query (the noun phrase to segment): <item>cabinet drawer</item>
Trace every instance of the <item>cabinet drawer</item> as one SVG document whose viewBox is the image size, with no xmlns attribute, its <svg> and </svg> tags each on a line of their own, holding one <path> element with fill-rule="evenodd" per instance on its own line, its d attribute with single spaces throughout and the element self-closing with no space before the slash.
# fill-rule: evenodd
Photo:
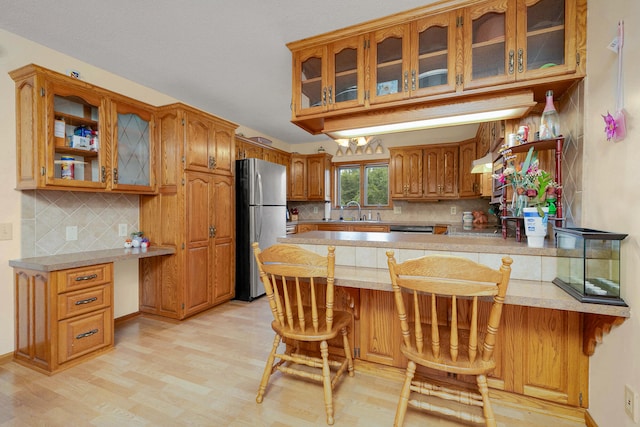
<svg viewBox="0 0 640 427">
<path fill-rule="evenodd" d="M 105 284 L 97 287 L 70 292 L 65 293 L 58 295 L 58 318 L 59 320 L 93 311 L 99 309 L 111 306 L 112 284 Z"/>
<path fill-rule="evenodd" d="M 71 318 L 66 320 L 59 321 L 58 356 L 59 363 L 63 363 L 89 353 L 98 349 L 112 345 L 113 341 L 113 318 L 111 307 L 90 314 Z"/>
<path fill-rule="evenodd" d="M 98 285 L 108 283 L 112 281 L 112 263 L 106 263 L 73 269 L 63 270 L 56 272 L 57 276 L 58 290 L 59 293 L 92 287 Z"/>
</svg>

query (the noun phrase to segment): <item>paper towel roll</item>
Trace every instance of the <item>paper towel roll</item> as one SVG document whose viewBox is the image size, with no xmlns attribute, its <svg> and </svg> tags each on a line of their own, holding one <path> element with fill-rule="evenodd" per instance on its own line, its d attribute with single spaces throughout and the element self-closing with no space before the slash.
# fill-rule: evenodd
<svg viewBox="0 0 640 427">
<path fill-rule="evenodd" d="M 330 219 L 331 217 L 331 202 L 327 201 L 325 201 L 324 210 L 324 219 Z"/>
</svg>

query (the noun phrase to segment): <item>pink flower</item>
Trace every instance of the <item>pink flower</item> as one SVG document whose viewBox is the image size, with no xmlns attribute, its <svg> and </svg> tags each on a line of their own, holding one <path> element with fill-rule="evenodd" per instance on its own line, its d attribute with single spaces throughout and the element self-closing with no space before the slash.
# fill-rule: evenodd
<svg viewBox="0 0 640 427">
<path fill-rule="evenodd" d="M 601 116 L 604 118 L 605 124 L 605 131 L 607 138 L 608 142 L 609 141 L 616 136 L 617 126 L 617 124 L 613 116 L 608 112 L 606 116 Z"/>
</svg>

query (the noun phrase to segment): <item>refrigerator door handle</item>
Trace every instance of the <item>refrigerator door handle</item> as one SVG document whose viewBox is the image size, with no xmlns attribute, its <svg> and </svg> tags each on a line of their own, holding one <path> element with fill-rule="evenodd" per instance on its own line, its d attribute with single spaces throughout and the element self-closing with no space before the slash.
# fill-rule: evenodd
<svg viewBox="0 0 640 427">
<path fill-rule="evenodd" d="M 256 240 L 260 241 L 261 237 L 262 225 L 262 211 L 261 213 L 263 202 L 263 198 L 262 177 L 259 171 L 256 175 L 256 186 L 257 192 L 256 219 L 255 229 L 256 231 Z"/>
</svg>

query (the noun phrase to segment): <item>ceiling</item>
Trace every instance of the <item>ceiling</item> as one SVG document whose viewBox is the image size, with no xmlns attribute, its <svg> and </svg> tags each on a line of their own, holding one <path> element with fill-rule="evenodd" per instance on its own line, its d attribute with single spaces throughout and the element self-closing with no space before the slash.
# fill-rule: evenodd
<svg viewBox="0 0 640 427">
<path fill-rule="evenodd" d="M 325 135 L 313 136 L 291 123 L 291 56 L 287 43 L 432 3 L 437 0 L 399 0 L 374 2 L 370 0 L 244 0 L 222 1 L 191 0 L 183 1 L 155 0 L 58 0 L 51 2 L 36 0 L 0 0 L 0 28 L 28 39 L 170 96 L 218 116 L 255 130 L 263 135 L 289 143 L 325 141 Z"/>
</svg>

